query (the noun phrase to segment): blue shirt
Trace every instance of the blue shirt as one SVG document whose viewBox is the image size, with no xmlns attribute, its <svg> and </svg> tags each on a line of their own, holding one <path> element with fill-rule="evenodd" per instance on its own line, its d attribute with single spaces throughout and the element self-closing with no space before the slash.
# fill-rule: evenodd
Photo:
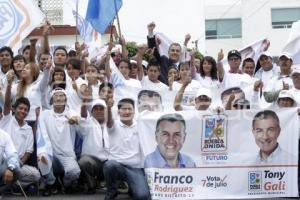
<svg viewBox="0 0 300 200">
<path fill-rule="evenodd" d="M 158 147 L 157 147 L 155 151 L 150 154 L 146 156 L 144 163 L 144 168 L 156 167 L 159 168 L 171 168 L 170 166 L 165 159 L 164 159 L 159 150 Z M 178 168 L 195 167 L 196 167 L 195 163 L 189 156 L 179 153 L 178 156 Z"/>
</svg>

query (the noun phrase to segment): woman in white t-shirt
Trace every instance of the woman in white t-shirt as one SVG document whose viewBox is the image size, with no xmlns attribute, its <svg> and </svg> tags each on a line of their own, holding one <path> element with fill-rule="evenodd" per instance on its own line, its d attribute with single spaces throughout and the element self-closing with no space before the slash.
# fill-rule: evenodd
<svg viewBox="0 0 300 200">
<path fill-rule="evenodd" d="M 26 97 L 29 99 L 30 103 L 30 110 L 25 120 L 34 123 L 36 120 L 36 113 L 35 109 L 42 106 L 42 97 L 44 94 L 46 90 L 49 77 L 49 70 L 51 66 L 51 62 L 49 61 L 46 66 L 44 70 L 44 75 L 42 79 L 38 79 L 40 69 L 36 63 L 27 63 L 22 71 L 20 80 L 17 84 L 13 85 L 12 92 L 12 96 L 14 100 L 15 100 L 20 97 Z"/>
<path fill-rule="evenodd" d="M 200 83 L 202 86 L 203 87 L 210 89 L 216 89 L 220 88 L 220 82 L 218 79 L 217 73 L 217 69 L 216 62 L 214 58 L 210 56 L 205 56 L 201 62 L 200 65 L 200 71 L 199 69 L 200 74 L 197 74 L 196 78 Z"/>
</svg>

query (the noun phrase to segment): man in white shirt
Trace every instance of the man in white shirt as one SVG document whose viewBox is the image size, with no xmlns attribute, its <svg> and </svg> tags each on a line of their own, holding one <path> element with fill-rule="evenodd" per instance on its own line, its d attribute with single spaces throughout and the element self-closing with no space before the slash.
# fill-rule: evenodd
<svg viewBox="0 0 300 200">
<path fill-rule="evenodd" d="M 5 96 L 5 101 L 4 106 L 3 117 L 0 121 L 0 127 L 8 133 L 11 137 L 18 154 L 21 167 L 19 170 L 19 176 L 18 178 L 23 186 L 27 186 L 34 183 L 38 182 L 40 178 L 40 174 L 37 168 L 28 165 L 28 163 L 30 156 L 33 152 L 34 138 L 32 129 L 25 120 L 30 108 L 30 103 L 28 99 L 24 97 L 18 98 L 13 106 L 13 110 L 14 116 L 11 112 L 11 93 L 12 83 L 14 79 L 14 75 L 13 71 L 9 71 L 7 75 L 7 86 Z"/>
<path fill-rule="evenodd" d="M 293 94 L 295 102 L 297 103 L 297 106 L 300 106 L 300 68 L 296 68 L 292 71 L 291 75 L 293 83 L 293 87 L 294 86 L 291 90 Z"/>
<path fill-rule="evenodd" d="M 254 77 L 258 79 L 262 80 L 264 86 L 265 88 L 268 84 L 268 83 L 272 77 L 277 75 L 279 71 L 278 67 L 272 63 L 272 57 L 270 53 L 266 51 L 264 52 L 262 52 L 258 59 L 259 59 L 259 63 L 261 67 L 255 74 Z"/>
<path fill-rule="evenodd" d="M 7 189 L 8 189 L 13 182 L 17 178 L 17 174 L 20 167 L 18 159 L 18 155 L 13 143 L 9 135 L 4 131 L 0 129 L 0 197 L 1 199 L 1 194 Z"/>
<path fill-rule="evenodd" d="M 81 69 L 81 63 L 80 59 L 72 58 L 68 60 L 67 65 L 66 87 L 66 91 L 68 95 L 68 100 L 67 102 L 69 107 L 73 110 L 78 113 L 80 113 L 80 106 L 77 106 L 81 104 L 81 96 L 82 96 L 81 92 L 84 87 L 84 85 L 87 85 L 87 82 L 80 77 Z"/>
<path fill-rule="evenodd" d="M 82 134 L 83 140 L 81 157 L 78 163 L 81 169 L 81 174 L 84 181 L 87 185 L 87 194 L 94 194 L 96 191 L 96 179 L 104 179 L 103 168 L 104 162 L 108 159 L 109 141 L 106 125 L 106 105 L 105 101 L 101 99 L 97 99 L 93 100 L 91 107 L 91 116 L 89 116 L 87 109 L 87 101 L 88 100 L 84 99 L 81 108 L 81 119 L 79 122 L 80 133 Z"/>
<path fill-rule="evenodd" d="M 270 103 L 276 101 L 279 93 L 282 90 L 287 90 L 292 88 L 293 86 L 292 77 L 291 79 L 290 75 L 292 71 L 291 67 L 293 63 L 292 58 L 286 53 L 282 53 L 279 58 L 279 60 L 280 72 L 276 75 L 272 77 L 266 86 L 263 94 L 266 101 Z"/>
<path fill-rule="evenodd" d="M 39 117 L 38 122 L 38 126 L 37 133 L 49 137 L 49 140 L 53 154 L 52 167 L 46 172 L 41 174 L 44 176 L 47 185 L 46 189 L 43 194 L 45 196 L 51 195 L 52 187 L 55 182 L 54 172 L 64 173 L 63 183 L 66 188 L 66 192 L 71 192 L 71 187 L 73 182 L 79 178 L 80 172 L 80 168 L 77 162 L 74 150 L 75 130 L 75 124 L 78 123 L 78 117 L 73 111 L 68 109 L 66 105 L 67 97 L 66 91 L 60 88 L 57 88 L 52 91 L 51 96 L 51 103 L 53 104 L 53 108 L 49 110 L 42 111 Z M 51 160 L 47 160 L 49 153 L 50 152 L 41 152 L 38 146 L 38 154 L 39 166 L 51 164 Z M 42 171 L 41 166 L 40 169 Z"/>
<path fill-rule="evenodd" d="M 115 95 L 114 96 L 116 101 L 117 101 L 122 98 L 128 97 L 129 94 L 131 98 L 135 97 L 134 91 L 135 91 L 142 88 L 141 82 L 137 79 L 133 79 L 129 77 L 131 69 L 131 65 L 129 61 L 126 59 L 122 59 L 119 63 L 117 69 L 110 65 L 112 64 L 106 57 L 106 73 L 108 81 L 113 84 L 114 88 Z"/>
<path fill-rule="evenodd" d="M 0 48 L 0 89 L 2 89 L 2 91 L 0 91 L 0 106 L 2 107 L 4 104 L 5 83 L 6 79 L 6 74 L 10 69 L 11 64 L 12 62 L 13 56 L 13 52 L 11 48 L 7 46 L 5 46 Z"/>
<path fill-rule="evenodd" d="M 121 179 L 127 183 L 129 187 L 132 194 L 133 199 L 140 200 L 146 200 L 150 198 L 149 190 L 142 166 L 142 159 L 136 121 L 135 123 L 134 118 L 134 101 L 131 99 L 121 99 L 118 104 L 118 112 L 121 120 L 113 121 L 111 113 L 111 106 L 113 105 L 108 105 L 108 118 L 107 125 L 109 134 L 110 146 L 109 159 L 105 163 L 103 169 L 104 175 L 107 185 L 107 190 L 105 200 L 115 199 L 117 195 L 117 180 Z"/>
<path fill-rule="evenodd" d="M 144 89 L 147 90 L 161 91 L 170 89 L 168 87 L 168 86 L 163 83 L 159 80 L 160 71 L 160 67 L 159 64 L 153 61 L 150 61 L 147 68 L 147 76 L 144 76 L 141 81 L 143 90 Z"/>
<path fill-rule="evenodd" d="M 219 73 L 219 78 L 222 82 L 222 86 L 224 90 L 233 87 L 240 87 L 242 88 L 247 86 L 251 84 L 252 83 L 251 78 L 248 74 L 244 73 L 240 70 L 241 60 L 241 56 L 240 52 L 236 50 L 232 50 L 228 52 L 227 58 L 230 69 L 229 71 L 224 71 L 222 62 L 220 61 L 223 59 L 224 55 L 222 50 L 221 50 L 218 55 L 218 61 L 217 65 Z"/>
</svg>

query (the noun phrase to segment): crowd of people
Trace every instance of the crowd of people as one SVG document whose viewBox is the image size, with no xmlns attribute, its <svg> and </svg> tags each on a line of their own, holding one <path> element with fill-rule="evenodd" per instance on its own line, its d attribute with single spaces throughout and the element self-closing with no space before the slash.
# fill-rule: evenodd
<svg viewBox="0 0 300 200">
<path fill-rule="evenodd" d="M 275 65 L 269 52 L 265 51 L 260 54 L 257 62 L 251 57 L 243 59 L 238 49 L 229 51 L 226 57 L 221 49 L 216 59 L 212 56 L 205 56 L 201 59 L 195 57 L 194 53 L 187 50 L 187 45 L 191 37 L 187 33 L 183 46 L 178 43 L 173 43 L 168 46 L 168 55 L 163 55 L 160 50 L 161 42 L 154 32 L 155 23 L 149 23 L 148 27 L 147 45 L 139 45 L 136 56 L 129 58 L 124 39 L 121 36 L 120 43 L 123 49 L 115 50 L 112 43 L 108 45 L 105 53 L 89 60 L 88 55 L 84 50 L 85 46 L 76 42 L 74 50 L 67 51 L 63 46 L 59 46 L 51 54 L 48 41 L 49 25 L 44 26 L 41 49 L 37 52 L 36 45 L 37 39 L 31 39 L 29 45 L 24 48 L 22 54 L 15 55 L 9 46 L 0 47 L 0 104 L 1 108 L 0 133 L 0 193 L 20 187 L 30 190 L 39 183 L 44 184 L 43 195 L 48 196 L 57 192 L 58 181 L 66 193 L 72 193 L 76 188 L 85 186 L 80 190 L 93 195 L 96 191 L 97 180 L 105 181 L 107 189 L 105 199 L 113 199 L 117 196 L 120 182 L 126 182 L 133 199 L 151 199 L 144 172 L 144 156 L 141 151 L 136 116 L 143 111 L 170 111 L 195 110 L 216 113 L 239 109 L 276 109 L 300 106 L 300 68 L 294 67 L 292 56 L 284 52 L 279 55 L 279 66 Z M 158 156 L 164 149 L 158 141 L 158 147 L 147 159 L 146 166 L 153 166 L 153 162 L 158 162 L 157 157 L 161 160 L 161 165 L 165 165 L 163 158 Z M 182 167 L 181 159 L 189 166 L 195 166 L 194 162 L 187 156 L 179 154 L 182 158 L 166 164 L 167 167 Z M 163 140 L 163 129 L 173 123 L 161 118 L 156 129 L 157 141 Z M 174 93 L 174 97 L 169 104 L 163 104 L 163 94 Z M 224 70 L 223 59 L 228 60 L 229 70 Z M 178 128 L 185 125 L 179 116 Z M 143 60 L 145 53 L 150 57 L 148 61 Z M 269 154 L 279 146 L 274 144 Z M 188 53 L 191 59 L 186 59 Z M 180 141 L 185 137 L 180 135 Z"/>
</svg>

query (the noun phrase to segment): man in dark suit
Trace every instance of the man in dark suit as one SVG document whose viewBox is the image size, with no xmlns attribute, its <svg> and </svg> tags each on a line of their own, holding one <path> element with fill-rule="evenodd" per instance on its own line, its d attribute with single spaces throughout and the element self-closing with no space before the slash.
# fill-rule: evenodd
<svg viewBox="0 0 300 200">
<path fill-rule="evenodd" d="M 153 33 L 153 31 L 155 27 L 155 24 L 156 23 L 152 22 L 147 26 L 148 30 L 148 34 L 147 39 L 148 43 L 148 47 L 152 49 L 154 48 L 154 52 L 153 54 L 156 59 L 160 65 L 160 71 L 161 69 L 159 80 L 165 84 L 168 85 L 168 71 L 170 67 L 175 67 L 177 70 L 180 60 L 180 58 L 182 50 L 181 45 L 178 43 L 173 43 L 169 46 L 168 53 L 168 57 L 164 55 L 160 55 L 159 51 L 158 50 L 158 46 L 160 45 L 160 41 L 157 37 L 156 39 Z"/>
</svg>

